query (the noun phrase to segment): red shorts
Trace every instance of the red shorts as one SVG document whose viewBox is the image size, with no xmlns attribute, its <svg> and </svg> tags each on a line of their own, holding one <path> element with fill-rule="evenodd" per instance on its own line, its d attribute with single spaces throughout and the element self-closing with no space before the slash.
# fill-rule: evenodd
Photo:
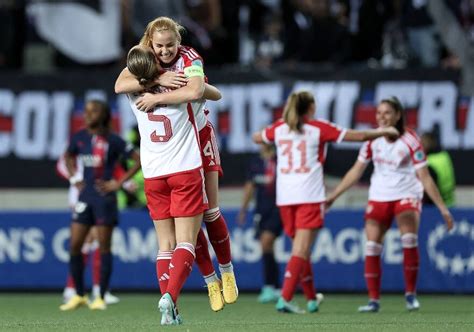
<svg viewBox="0 0 474 332">
<path fill-rule="evenodd" d="M 220 156 L 214 129 L 211 123 L 209 121 L 205 124 L 207 125 L 199 131 L 199 136 L 201 148 L 201 155 L 203 163 L 204 172 L 218 171 L 220 176 L 224 175 L 222 170 Z"/>
<path fill-rule="evenodd" d="M 147 206 L 150 212 L 150 216 L 154 220 L 166 219 L 172 217 L 189 217 L 201 214 L 208 209 L 208 204 L 207 197 L 204 190 L 204 176 L 201 168 L 193 170 L 179 173 L 173 175 L 152 179 L 145 179 L 144 184 L 144 188 L 147 200 Z"/>
<path fill-rule="evenodd" d="M 294 238 L 297 229 L 315 229 L 322 228 L 324 223 L 324 203 L 310 203 L 304 204 L 281 206 L 279 208 L 284 231 L 290 238 Z"/>
<path fill-rule="evenodd" d="M 365 220 L 371 219 L 376 221 L 389 227 L 390 227 L 394 217 L 401 213 L 405 211 L 415 211 L 419 213 L 421 212 L 421 200 L 414 198 L 406 198 L 401 200 L 393 201 L 385 201 L 387 202 L 373 201 L 369 200 L 365 213 Z"/>
</svg>

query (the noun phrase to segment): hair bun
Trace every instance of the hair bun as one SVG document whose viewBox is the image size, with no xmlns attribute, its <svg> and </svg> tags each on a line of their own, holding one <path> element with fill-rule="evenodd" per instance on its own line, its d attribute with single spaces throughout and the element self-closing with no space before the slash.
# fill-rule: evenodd
<svg viewBox="0 0 474 332">
<path fill-rule="evenodd" d="M 148 81 L 148 80 L 144 78 L 140 78 L 139 80 L 139 84 L 142 85 L 146 85 Z"/>
</svg>

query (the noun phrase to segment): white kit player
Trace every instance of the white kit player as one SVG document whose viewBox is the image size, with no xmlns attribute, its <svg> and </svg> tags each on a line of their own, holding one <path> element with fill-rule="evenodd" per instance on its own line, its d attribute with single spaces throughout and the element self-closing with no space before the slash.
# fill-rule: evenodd
<svg viewBox="0 0 474 332">
<path fill-rule="evenodd" d="M 316 110 L 315 100 L 311 93 L 305 91 L 291 93 L 284 108 L 283 118 L 261 132 L 254 134 L 254 140 L 258 143 L 275 143 L 277 151 L 277 187 L 276 200 L 279 207 L 285 233 L 293 240 L 291 257 L 286 268 L 282 293 L 276 305 L 277 310 L 281 312 L 304 313 L 299 307 L 291 302 L 297 286 L 300 282 L 307 299 L 307 308 L 309 312 L 317 312 L 322 298 L 315 295 L 312 267 L 310 260 L 310 252 L 318 231 L 323 226 L 324 218 L 325 192 L 323 180 L 323 167 L 326 150 L 326 143 L 345 141 L 361 141 L 379 137 L 383 135 L 397 137 L 398 133 L 395 128 L 387 128 L 379 131 L 371 130 L 365 131 L 345 130 L 329 122 L 313 120 Z"/>
<path fill-rule="evenodd" d="M 374 167 L 369 190 L 369 199 L 365 215 L 365 231 L 367 236 L 365 260 L 365 275 L 369 296 L 369 304 L 359 307 L 359 312 L 378 312 L 380 308 L 381 268 L 380 257 L 383 249 L 382 242 L 385 234 L 395 217 L 400 232 L 404 258 L 403 263 L 404 268 L 406 309 L 411 310 L 418 310 L 420 305 L 416 297 L 416 283 L 419 265 L 419 259 L 417 235 L 421 208 L 421 202 L 424 188 L 439 209 L 449 229 L 453 227 L 453 220 L 440 195 L 438 190 L 429 173 L 426 166 L 426 157 L 418 137 L 414 131 L 405 127 L 404 110 L 399 100 L 395 96 L 379 102 L 376 113 L 376 119 L 380 128 L 395 126 L 402 136 L 397 139 L 378 138 L 367 142 L 362 146 L 357 160 L 328 198 L 328 205 L 332 204 L 336 198 L 359 180 L 370 161 L 374 163 Z"/>
</svg>

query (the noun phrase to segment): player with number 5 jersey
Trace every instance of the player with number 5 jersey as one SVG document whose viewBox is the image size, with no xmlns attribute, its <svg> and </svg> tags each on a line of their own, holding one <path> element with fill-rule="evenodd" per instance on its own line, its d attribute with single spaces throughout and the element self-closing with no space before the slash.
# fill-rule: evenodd
<svg viewBox="0 0 474 332">
<path fill-rule="evenodd" d="M 307 300 L 307 308 L 309 312 L 317 312 L 321 298 L 317 298 L 314 286 L 312 266 L 310 260 L 310 252 L 318 231 L 323 226 L 324 218 L 325 192 L 323 180 L 323 166 L 325 158 L 326 144 L 330 142 L 353 141 L 362 141 L 383 136 L 398 137 L 398 131 L 392 127 L 379 130 L 372 130 L 360 131 L 343 129 L 332 123 L 314 119 L 316 108 L 315 100 L 311 93 L 304 91 L 291 93 L 286 103 L 283 114 L 283 119 L 277 121 L 262 131 L 254 134 L 253 138 L 256 143 L 275 143 L 277 151 L 277 189 L 276 200 L 280 210 L 284 231 L 293 240 L 291 256 L 286 268 L 281 296 L 275 306 L 279 312 L 304 313 L 292 300 L 296 287 L 300 282 Z"/>
</svg>

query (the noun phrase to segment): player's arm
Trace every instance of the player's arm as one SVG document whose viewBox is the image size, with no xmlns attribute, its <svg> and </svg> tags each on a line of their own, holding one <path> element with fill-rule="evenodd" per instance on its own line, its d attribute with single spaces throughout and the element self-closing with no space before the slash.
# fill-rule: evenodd
<svg viewBox="0 0 474 332">
<path fill-rule="evenodd" d="M 349 171 L 345 174 L 342 180 L 330 194 L 327 198 L 326 203 L 328 207 L 332 205 L 335 200 L 343 193 L 357 182 L 358 182 L 367 167 L 367 163 L 363 162 L 357 159 L 356 161 Z"/>
<path fill-rule="evenodd" d="M 363 141 L 372 140 L 384 136 L 391 139 L 396 139 L 400 136 L 398 130 L 394 127 L 389 127 L 385 128 L 380 128 L 372 130 L 347 130 L 344 136 L 343 141 Z"/>
<path fill-rule="evenodd" d="M 99 180 L 96 181 L 96 186 L 98 190 L 102 193 L 106 193 L 118 191 L 122 187 L 125 182 L 131 178 L 137 173 L 141 166 L 139 154 L 135 151 L 131 151 L 130 157 L 134 162 L 133 166 L 132 166 L 117 179 L 112 179 L 107 181 Z"/>
<path fill-rule="evenodd" d="M 179 89 L 167 92 L 155 94 L 149 93 L 144 93 L 141 97 L 137 99 L 136 105 L 139 110 L 147 112 L 152 110 L 156 105 L 171 104 L 179 104 L 201 99 L 203 98 L 204 90 L 204 77 L 199 77 L 195 76 L 190 78 L 186 86 Z"/>
<path fill-rule="evenodd" d="M 435 183 L 430 175 L 428 170 L 426 166 L 422 166 L 416 170 L 417 175 L 421 182 L 426 192 L 431 199 L 438 208 L 444 219 L 448 230 L 452 229 L 453 225 L 453 218 L 451 214 L 445 204 Z"/>
<path fill-rule="evenodd" d="M 154 86 L 158 85 L 169 88 L 176 89 L 186 85 L 188 80 L 184 74 L 176 73 L 169 71 L 164 71 L 153 80 L 148 83 L 143 85 L 138 82 L 137 78 L 127 69 L 129 68 L 124 68 L 118 77 L 115 83 L 115 93 L 119 94 L 124 93 L 130 93 L 141 92 Z"/>
<path fill-rule="evenodd" d="M 249 180 L 244 184 L 242 203 L 239 212 L 238 216 L 237 221 L 239 225 L 244 225 L 246 220 L 246 216 L 249 204 L 253 196 L 255 188 L 254 182 Z"/>
<path fill-rule="evenodd" d="M 207 83 L 205 83 L 205 87 L 204 91 L 203 98 L 207 100 L 216 101 L 220 100 L 222 97 L 222 95 L 219 89 L 212 85 Z"/>
</svg>

